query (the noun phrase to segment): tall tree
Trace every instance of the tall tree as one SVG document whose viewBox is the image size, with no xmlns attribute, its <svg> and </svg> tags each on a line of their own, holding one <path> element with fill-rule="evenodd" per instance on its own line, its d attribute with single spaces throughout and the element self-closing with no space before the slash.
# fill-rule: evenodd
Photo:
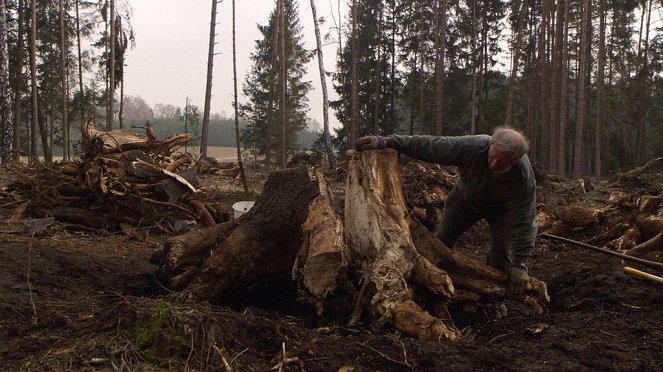
<svg viewBox="0 0 663 372">
<path fill-rule="evenodd" d="M 584 174 L 584 164 L 583 160 L 584 150 L 583 137 L 586 115 L 586 109 L 588 98 L 587 90 L 588 86 L 587 82 L 590 52 L 591 23 L 590 25 L 591 11 L 590 0 L 583 0 L 582 21 L 580 31 L 580 47 L 578 73 L 577 82 L 578 80 L 578 89 L 577 94 L 578 98 L 575 134 L 573 172 L 574 177 L 579 178 Z"/>
<path fill-rule="evenodd" d="M 350 120 L 350 125 L 347 138 L 347 148 L 351 149 L 356 141 L 358 133 L 358 109 L 359 111 L 358 102 L 359 86 L 358 77 L 358 65 L 357 61 L 359 48 L 357 30 L 358 22 L 358 11 L 357 0 L 352 0 L 351 16 L 351 26 L 352 30 L 351 37 L 351 55 L 350 59 L 351 63 L 351 87 Z"/>
<path fill-rule="evenodd" d="M 24 4 L 25 4 L 24 0 L 18 0 L 17 12 L 18 12 L 16 51 L 16 65 L 14 83 L 14 110 L 13 133 L 13 160 L 20 160 L 21 139 L 22 111 L 22 95 L 24 82 L 23 73 L 24 51 L 25 10 Z"/>
<path fill-rule="evenodd" d="M 0 127 L 2 131 L 2 147 L 1 154 L 2 162 L 6 162 L 9 157 L 9 151 L 11 150 L 13 133 L 11 113 L 11 100 L 9 86 L 9 72 L 6 27 L 6 18 L 5 5 L 4 1 L 0 1 Z"/>
<path fill-rule="evenodd" d="M 279 78 L 280 98 L 279 102 L 280 122 L 280 157 L 279 155 L 281 169 L 285 169 L 287 165 L 287 124 L 286 101 L 287 78 L 286 74 L 285 41 L 285 24 L 284 19 L 285 15 L 284 6 L 284 1 L 280 0 L 278 4 L 280 7 L 278 21 L 279 48 L 278 49 L 280 73 Z"/>
<path fill-rule="evenodd" d="M 240 137 L 239 120 L 238 95 L 237 82 L 236 44 L 236 29 L 235 0 L 232 0 L 232 32 L 233 76 L 233 84 L 234 100 L 233 104 L 235 124 L 235 136 L 238 164 L 240 171 L 240 175 L 246 196 L 248 196 L 249 192 L 246 176 L 244 170 L 242 158 Z M 187 99 L 187 108 L 188 106 L 188 97 Z"/>
<path fill-rule="evenodd" d="M 208 58 L 206 80 L 206 86 L 203 119 L 203 125 L 202 130 L 200 151 L 202 158 L 206 158 L 208 153 L 208 145 L 210 118 L 212 81 L 213 75 L 213 66 L 215 39 L 215 33 L 217 10 L 217 4 L 218 0 L 212 0 L 212 5 L 210 21 L 210 32 L 208 50 Z"/>
<path fill-rule="evenodd" d="M 598 62 L 596 82 L 597 87 L 596 108 L 596 116 L 594 148 L 594 156 L 595 174 L 598 180 L 602 179 L 603 157 L 603 137 L 605 114 L 605 62 L 606 58 L 605 43 L 605 24 L 606 22 L 605 7 L 606 0 L 598 0 L 599 5 L 598 10 L 599 23 L 598 46 Z"/>
<path fill-rule="evenodd" d="M 243 142 L 250 145 L 257 153 L 264 154 L 269 144 L 279 142 L 282 137 L 281 126 L 276 125 L 272 127 L 269 123 L 279 122 L 282 110 L 274 110 L 275 107 L 285 107 L 286 127 L 286 151 L 290 153 L 297 149 L 296 134 L 306 128 L 307 122 L 308 102 L 306 97 L 311 88 L 311 82 L 302 80 L 306 70 L 306 64 L 311 58 L 311 52 L 304 48 L 302 27 L 300 22 L 296 0 L 283 0 L 284 39 L 282 43 L 274 43 L 274 36 L 278 37 L 280 15 L 277 6 L 270 16 L 268 25 L 258 25 L 262 38 L 256 41 L 255 51 L 251 55 L 251 68 L 243 84 L 243 91 L 249 102 L 240 105 L 241 116 L 250 123 L 242 130 L 241 137 Z M 286 87 L 285 102 L 282 106 L 281 86 Z M 283 57 L 279 57 L 281 47 L 274 44 L 284 44 Z M 280 65 L 282 59 L 285 63 L 286 70 L 282 73 Z M 274 84 L 280 80 L 281 76 L 285 77 L 285 84 Z M 266 127 L 270 129 L 269 136 L 265 135 Z M 278 57 L 274 60 L 274 54 Z"/>
<path fill-rule="evenodd" d="M 59 0 L 60 35 L 60 62 L 61 84 L 61 100 L 62 104 L 61 108 L 63 147 L 63 161 L 70 161 L 69 146 L 69 137 L 68 104 L 69 100 L 67 58 L 68 51 L 66 39 L 65 22 L 65 14 L 63 0 Z"/>
<path fill-rule="evenodd" d="M 107 130 L 113 130 L 115 98 L 114 99 L 115 91 L 115 48 L 116 38 L 115 15 L 115 4 L 114 0 L 110 0 L 110 28 L 109 47 L 110 51 L 109 60 L 109 82 L 108 103 L 108 107 Z"/>
<path fill-rule="evenodd" d="M 38 127 L 38 92 L 37 69 L 36 32 L 37 34 L 36 15 L 37 0 L 31 0 L 30 15 L 30 63 L 31 85 L 31 128 L 30 132 L 31 144 L 30 148 L 32 157 L 31 162 L 33 162 L 37 159 L 39 154 L 37 137 Z"/>
<path fill-rule="evenodd" d="M 520 50 L 522 42 L 522 35 L 525 23 L 525 18 L 527 10 L 527 0 L 521 0 L 518 22 L 516 26 L 515 34 L 513 38 L 511 70 L 509 81 L 509 86 L 507 96 L 507 101 L 506 112 L 503 126 L 512 126 L 513 122 L 512 118 L 513 114 L 513 104 L 516 79 L 519 66 Z"/>
<path fill-rule="evenodd" d="M 333 170 L 336 166 L 336 160 L 333 152 L 329 127 L 329 103 L 325 68 L 324 67 L 321 35 L 316 10 L 315 0 L 310 0 L 316 39 L 316 49 L 320 76 L 322 93 L 323 95 L 323 138 L 325 151 L 329 168 Z"/>
<path fill-rule="evenodd" d="M 436 12 L 435 41 L 436 52 L 435 69 L 435 125 L 433 134 L 441 136 L 444 132 L 444 86 L 445 64 L 445 59 L 447 31 L 447 0 L 438 0 L 436 4 L 437 6 Z"/>
</svg>

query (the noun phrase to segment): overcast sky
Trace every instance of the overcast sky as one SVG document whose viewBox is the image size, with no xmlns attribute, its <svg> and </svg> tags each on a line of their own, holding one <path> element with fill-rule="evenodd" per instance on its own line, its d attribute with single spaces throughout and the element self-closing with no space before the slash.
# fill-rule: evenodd
<svg viewBox="0 0 663 372">
<path fill-rule="evenodd" d="M 184 107 L 187 95 L 193 104 L 203 109 L 204 101 L 211 7 L 211 0 L 136 0 L 130 2 L 133 9 L 132 23 L 136 40 L 135 48 L 127 52 L 125 72 L 125 95 L 141 96 L 150 106 L 160 103 Z M 217 5 L 216 55 L 214 59 L 214 74 L 211 105 L 211 112 L 233 116 L 232 47 L 232 0 L 225 0 Z M 249 56 L 254 49 L 256 39 L 261 38 L 256 25 L 265 25 L 275 6 L 275 0 L 236 0 L 236 32 L 239 103 L 247 101 L 242 95 L 242 83 L 251 63 Z M 309 95 L 310 117 L 322 124 L 322 98 L 317 58 L 308 63 L 308 74 L 305 78 L 313 83 L 314 89 Z M 300 20 L 304 29 L 304 42 L 307 49 L 315 49 L 315 36 L 310 4 L 310 0 L 299 0 Z M 331 15 L 331 2 L 338 22 L 337 0 L 316 0 L 317 18 L 324 17 L 328 20 L 321 28 L 322 38 L 334 22 Z M 333 70 L 337 44 L 323 46 L 325 69 L 329 71 Z M 335 98 L 329 77 L 327 83 L 330 99 Z M 331 125 L 338 125 L 334 116 L 330 110 Z"/>
</svg>

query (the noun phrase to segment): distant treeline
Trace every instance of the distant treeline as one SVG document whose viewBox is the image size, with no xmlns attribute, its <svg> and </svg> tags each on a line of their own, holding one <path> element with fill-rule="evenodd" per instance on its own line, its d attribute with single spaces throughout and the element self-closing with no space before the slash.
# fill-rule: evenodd
<svg viewBox="0 0 663 372">
<path fill-rule="evenodd" d="M 230 147 L 236 146 L 236 139 L 234 118 L 224 118 L 213 115 L 218 117 L 210 119 L 209 138 L 209 146 Z M 158 138 L 162 138 L 171 135 L 184 132 L 185 128 L 184 122 L 176 118 L 155 118 L 150 120 Z M 320 137 L 320 132 L 306 130 L 298 133 L 297 138 L 297 145 L 299 150 L 310 149 L 315 141 Z M 149 120 L 132 119 L 125 122 L 125 128 L 132 129 L 140 134 L 144 134 L 145 123 Z M 189 143 L 192 145 L 200 145 L 200 140 L 201 124 L 197 123 L 193 125 L 187 125 L 187 132 L 192 133 L 194 139 Z M 240 120 L 239 125 L 241 130 L 247 128 L 247 122 Z M 241 143 L 242 147 L 249 147 L 250 144 Z"/>
</svg>

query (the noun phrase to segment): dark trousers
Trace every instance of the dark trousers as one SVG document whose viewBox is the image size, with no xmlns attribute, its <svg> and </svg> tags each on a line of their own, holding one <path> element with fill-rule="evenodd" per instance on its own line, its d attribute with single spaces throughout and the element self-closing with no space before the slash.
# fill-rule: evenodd
<svg viewBox="0 0 663 372">
<path fill-rule="evenodd" d="M 487 264 L 492 267 L 504 271 L 508 270 L 513 262 L 510 256 L 511 244 L 510 240 L 511 236 L 511 225 L 504 219 L 499 210 L 477 207 L 468 202 L 460 191 L 455 186 L 445 201 L 443 217 L 441 222 L 436 231 L 437 237 L 451 249 L 463 233 L 466 231 L 480 219 L 485 219 L 490 227 L 491 241 L 491 247 L 487 257 Z"/>
</svg>

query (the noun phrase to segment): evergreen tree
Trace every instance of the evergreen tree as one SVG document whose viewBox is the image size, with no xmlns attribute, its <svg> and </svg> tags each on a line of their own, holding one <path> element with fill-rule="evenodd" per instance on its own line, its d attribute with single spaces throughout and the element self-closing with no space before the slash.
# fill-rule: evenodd
<svg viewBox="0 0 663 372">
<path fill-rule="evenodd" d="M 258 25 L 262 38 L 256 41 L 255 51 L 250 56 L 252 65 L 243 85 L 243 93 L 248 98 L 248 102 L 240 105 L 241 117 L 250 123 L 242 132 L 241 139 L 246 147 L 251 147 L 260 154 L 265 154 L 265 128 L 271 127 L 270 140 L 273 146 L 279 143 L 278 138 L 280 129 L 278 125 L 267 125 L 279 123 L 281 114 L 277 108 L 280 106 L 280 96 L 278 88 L 280 69 L 273 67 L 273 61 L 277 60 L 276 67 L 280 62 L 278 58 L 278 49 L 274 49 L 273 41 L 278 25 L 276 9 L 271 14 L 267 25 Z M 305 129 L 307 122 L 306 115 L 309 109 L 307 95 L 311 88 L 311 82 L 302 80 L 306 70 L 305 64 L 312 58 L 312 53 L 303 47 L 303 33 L 298 12 L 297 3 L 293 0 L 284 0 L 286 83 L 286 100 L 285 104 L 287 123 L 286 141 L 288 153 L 297 149 L 296 137 L 297 133 Z"/>
</svg>

